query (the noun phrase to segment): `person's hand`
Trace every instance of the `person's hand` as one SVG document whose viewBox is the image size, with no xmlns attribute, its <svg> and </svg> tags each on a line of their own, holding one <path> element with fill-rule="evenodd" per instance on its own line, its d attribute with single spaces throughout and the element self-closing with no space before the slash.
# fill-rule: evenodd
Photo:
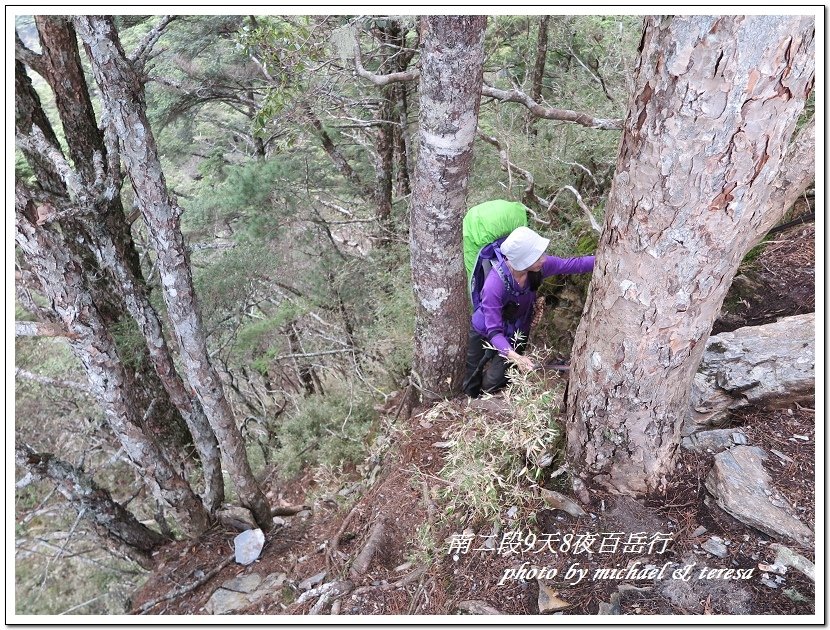
<svg viewBox="0 0 830 630">
<path fill-rule="evenodd" d="M 516 365 L 521 371 L 526 373 L 532 371 L 536 366 L 530 358 L 523 356 L 512 350 L 507 354 L 507 359 Z"/>
</svg>

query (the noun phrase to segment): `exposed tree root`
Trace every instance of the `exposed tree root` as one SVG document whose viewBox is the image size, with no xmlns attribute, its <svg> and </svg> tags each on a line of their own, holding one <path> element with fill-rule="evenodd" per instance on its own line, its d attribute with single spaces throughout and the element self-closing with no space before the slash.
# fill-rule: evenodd
<svg viewBox="0 0 830 630">
<path fill-rule="evenodd" d="M 309 509 L 309 506 L 303 505 L 295 505 L 297 506 L 276 507 L 272 507 L 271 512 L 271 517 L 278 516 L 292 516 L 304 510 Z"/>
<path fill-rule="evenodd" d="M 219 564 L 201 578 L 192 583 L 178 587 L 162 597 L 150 601 L 145 603 L 138 608 L 130 611 L 130 614 L 145 614 L 152 608 L 161 603 L 175 599 L 194 590 L 209 581 L 234 560 L 236 554 L 231 554 Z"/>
<path fill-rule="evenodd" d="M 358 577 L 366 573 L 376 551 L 382 540 L 385 529 L 385 517 L 381 516 L 374 526 L 364 547 L 354 560 L 350 572 L 351 577 Z"/>
</svg>

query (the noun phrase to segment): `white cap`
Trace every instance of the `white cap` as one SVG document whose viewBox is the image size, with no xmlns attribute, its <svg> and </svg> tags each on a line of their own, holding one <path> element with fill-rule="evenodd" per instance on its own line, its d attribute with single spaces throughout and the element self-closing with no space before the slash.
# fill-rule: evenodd
<svg viewBox="0 0 830 630">
<path fill-rule="evenodd" d="M 517 228 L 505 239 L 500 248 L 502 253 L 509 261 L 512 267 L 518 271 L 523 271 L 531 266 L 545 253 L 550 241 L 527 227 L 522 226 Z"/>
</svg>

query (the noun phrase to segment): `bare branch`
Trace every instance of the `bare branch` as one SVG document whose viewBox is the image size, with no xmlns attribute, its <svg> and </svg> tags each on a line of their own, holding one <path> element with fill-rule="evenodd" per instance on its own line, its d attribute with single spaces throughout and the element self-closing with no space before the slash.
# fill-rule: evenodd
<svg viewBox="0 0 830 630">
<path fill-rule="evenodd" d="M 355 71 L 360 77 L 370 81 L 373 85 L 381 87 L 394 83 L 413 81 L 419 79 L 420 73 L 417 68 L 410 70 L 380 75 L 372 73 L 366 70 L 362 63 L 362 57 L 358 38 L 355 35 L 354 42 L 354 55 Z"/>
<path fill-rule="evenodd" d="M 60 337 L 75 338 L 76 336 L 68 331 L 62 326 L 58 324 L 45 323 L 34 321 L 15 321 L 15 337 Z"/>
<path fill-rule="evenodd" d="M 30 67 L 42 76 L 46 77 L 46 70 L 42 55 L 35 52 L 25 46 L 17 31 L 15 31 L 15 59 Z"/>
<path fill-rule="evenodd" d="M 614 100 L 609 93 L 605 84 L 601 76 L 597 73 L 596 73 L 582 61 L 572 48 L 569 48 L 568 51 L 573 58 L 577 61 L 579 65 L 589 73 L 592 77 L 601 87 L 605 95 L 609 101 L 614 102 Z"/>
<path fill-rule="evenodd" d="M 375 524 L 372 529 L 365 545 L 355 559 L 350 570 L 350 575 L 354 578 L 363 575 L 368 569 L 375 554 L 383 539 L 385 531 L 385 519 L 382 515 Z"/>
<path fill-rule="evenodd" d="M 153 47 L 169 24 L 178 17 L 169 15 L 162 17 L 159 23 L 145 35 L 134 51 L 129 55 L 128 59 L 133 65 L 136 71 L 140 72 L 149 59 Z"/>
<path fill-rule="evenodd" d="M 16 131 L 16 141 L 19 146 L 34 153 L 38 153 L 51 163 L 66 185 L 68 190 L 76 197 L 83 194 L 83 188 L 78 175 L 70 166 L 59 148 L 49 142 L 38 125 L 32 125 L 28 136 Z"/>
<path fill-rule="evenodd" d="M 32 381 L 44 385 L 75 390 L 87 394 L 91 394 L 90 388 L 87 384 L 70 381 L 55 379 L 36 374 L 18 367 L 15 368 L 15 377 Z"/>
<path fill-rule="evenodd" d="M 180 586 L 163 596 L 145 603 L 137 609 L 130 611 L 130 614 L 145 614 L 151 609 L 161 603 L 175 599 L 185 594 L 194 590 L 203 584 L 209 581 L 223 569 L 231 563 L 235 559 L 235 554 L 230 554 L 210 571 L 194 582 Z"/>
<path fill-rule="evenodd" d="M 532 174 L 528 171 L 518 166 L 509 160 L 509 155 L 507 151 L 495 137 L 488 136 L 478 129 L 478 136 L 489 144 L 496 147 L 499 152 L 501 168 L 510 175 L 513 170 L 528 183 L 523 193 L 523 201 L 527 201 L 532 200 L 541 207 L 549 207 L 550 203 L 535 192 L 535 180 Z M 549 225 L 550 221 L 545 220 L 541 218 L 525 203 L 525 204 L 533 219 L 542 224 Z"/>
<path fill-rule="evenodd" d="M 584 202 L 579 192 L 571 186 L 564 186 L 554 195 L 549 205 L 552 207 L 557 197 L 562 191 L 567 190 L 575 196 L 578 204 L 585 214 L 588 219 L 593 230 L 599 234 L 601 233 L 602 229 L 598 222 L 596 220 L 588 207 Z"/>
<path fill-rule="evenodd" d="M 485 84 L 482 88 L 482 95 L 506 102 L 514 102 L 522 104 L 529 109 L 532 113 L 541 118 L 575 123 L 585 127 L 603 130 L 622 130 L 623 119 L 608 119 L 596 118 L 589 114 L 571 110 L 545 107 L 537 103 L 526 94 L 516 89 L 507 91 L 498 89 Z"/>
</svg>

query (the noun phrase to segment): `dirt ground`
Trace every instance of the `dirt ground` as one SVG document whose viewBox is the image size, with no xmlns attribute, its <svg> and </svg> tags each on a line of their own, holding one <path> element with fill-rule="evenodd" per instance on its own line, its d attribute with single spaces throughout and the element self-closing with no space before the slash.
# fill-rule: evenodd
<svg viewBox="0 0 830 630">
<path fill-rule="evenodd" d="M 557 573 L 543 584 L 562 601 L 560 615 L 596 615 L 610 607 L 625 615 L 814 615 L 815 584 L 793 568 L 777 581 L 758 566 L 775 563 L 774 539 L 735 520 L 716 506 L 703 486 L 715 456 L 681 451 L 676 474 L 664 495 L 640 502 L 591 489 L 585 516 L 575 517 L 560 510 L 538 509 L 535 521 L 517 523 L 503 515 L 504 528 L 494 550 L 483 547 L 490 530 L 465 523 L 441 524 L 438 489 L 445 483 L 437 476 L 443 464 L 443 432 L 465 412 L 466 398 L 454 400 L 457 413 L 426 421 L 416 408 L 408 426 L 385 457 L 374 483 L 347 496 L 319 496 L 317 483 L 309 474 L 270 492 L 275 504 L 290 505 L 309 503 L 310 514 L 286 517 L 286 525 L 269 533 L 260 559 L 246 568 L 231 562 L 201 586 L 151 607 L 149 615 L 200 615 L 213 590 L 237 575 L 283 573 L 288 577 L 282 588 L 249 609 L 237 611 L 249 615 L 307 615 L 316 600 L 300 604 L 298 582 L 326 570 L 326 582 L 350 579 L 355 589 L 338 601 L 340 615 L 418 615 L 461 614 L 459 604 L 474 599 L 503 614 L 539 614 L 539 581 L 514 575 L 523 563 Z M 736 323 L 760 324 L 785 315 L 814 311 L 814 227 L 807 224 L 777 235 L 750 267 L 754 291 L 731 296 L 733 310 L 725 312 L 719 330 L 734 329 Z M 728 417 L 727 426 L 742 428 L 751 445 L 780 452 L 764 464 L 778 489 L 805 525 L 815 528 L 815 412 L 809 402 L 780 408 L 747 408 Z M 235 532 L 217 526 L 197 542 L 176 541 L 159 552 L 158 567 L 132 601 L 133 610 L 198 581 L 232 553 Z M 385 524 L 382 541 L 366 574 L 350 578 L 347 565 L 365 545 L 371 530 L 382 519 Z M 673 571 L 694 564 L 694 579 L 638 579 L 638 570 Z M 753 570 L 747 579 L 717 579 L 715 571 L 698 578 L 703 568 Z M 438 546 L 430 553 L 419 552 L 418 537 L 430 523 Z M 727 545 L 724 557 L 716 557 L 700 547 L 715 535 Z M 591 579 L 597 569 L 621 569 L 619 578 Z M 565 578 L 574 565 L 588 571 L 586 579 Z M 473 541 L 468 550 L 460 543 L 467 527 Z M 811 550 L 784 543 L 813 561 Z M 339 538 L 338 553 L 331 552 L 333 538 Z M 362 475 L 355 471 L 351 481 L 358 484 Z"/>
</svg>

